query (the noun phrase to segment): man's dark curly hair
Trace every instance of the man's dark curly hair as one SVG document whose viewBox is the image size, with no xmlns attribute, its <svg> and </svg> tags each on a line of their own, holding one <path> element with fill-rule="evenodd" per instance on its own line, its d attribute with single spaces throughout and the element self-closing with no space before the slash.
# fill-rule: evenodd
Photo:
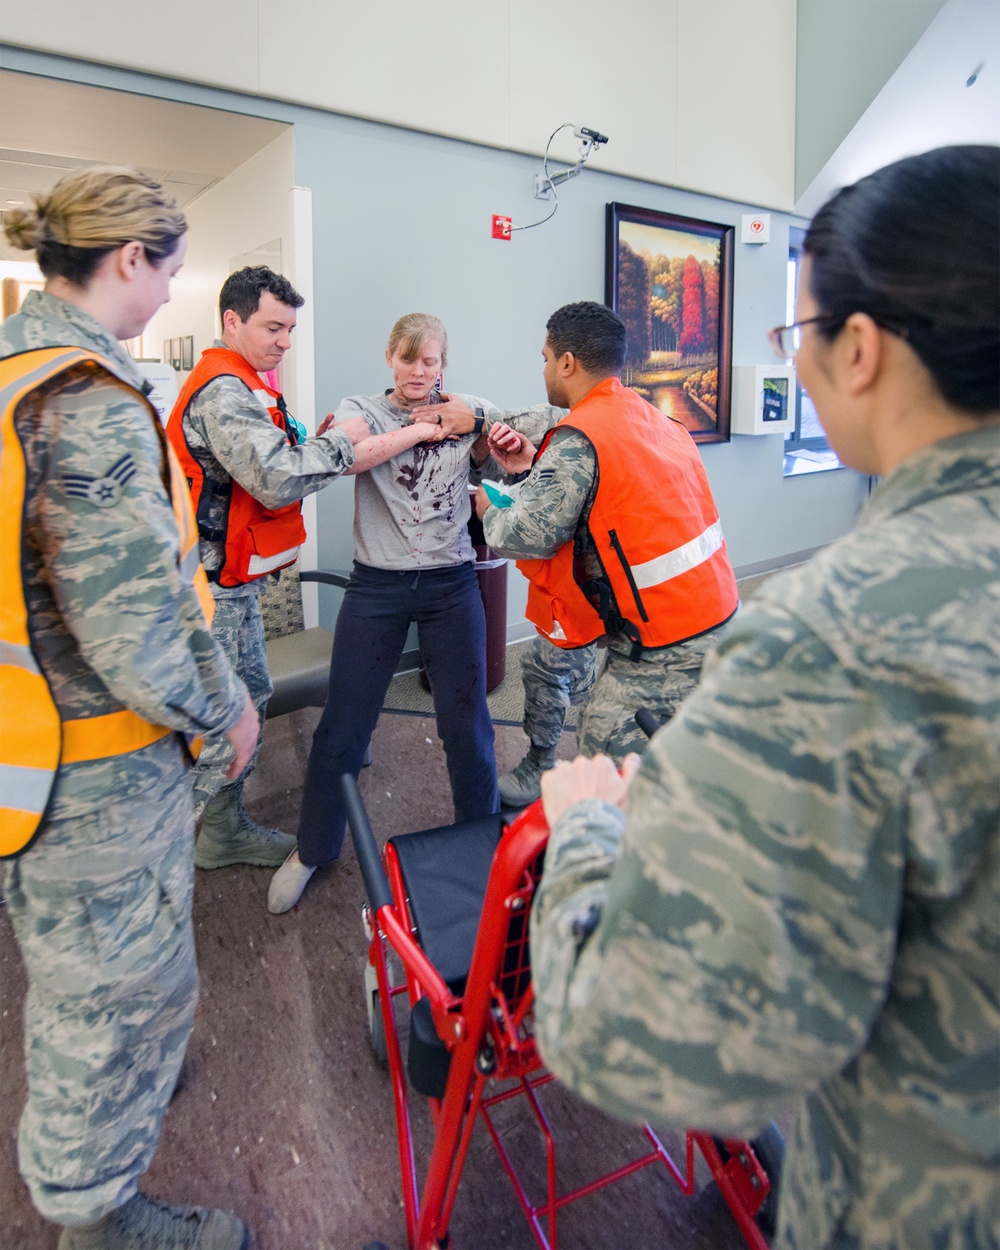
<svg viewBox="0 0 1000 1250">
<path fill-rule="evenodd" d="M 557 358 L 568 352 L 572 353 L 588 373 L 598 376 L 620 375 L 624 365 L 626 353 L 626 327 L 614 311 L 605 305 L 586 301 L 566 305 L 554 312 L 547 322 L 547 339 L 549 347 Z"/>
<path fill-rule="evenodd" d="M 219 299 L 220 318 L 230 309 L 236 312 L 243 324 L 258 310 L 262 292 L 268 292 L 285 305 L 297 309 L 305 303 L 304 298 L 295 290 L 287 279 L 265 266 L 248 266 L 228 276 L 221 289 Z"/>
</svg>

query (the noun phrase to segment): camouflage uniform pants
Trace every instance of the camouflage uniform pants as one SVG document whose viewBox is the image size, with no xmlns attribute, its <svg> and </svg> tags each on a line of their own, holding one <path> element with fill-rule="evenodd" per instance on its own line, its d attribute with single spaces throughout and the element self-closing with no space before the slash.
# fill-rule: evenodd
<svg viewBox="0 0 1000 1250">
<path fill-rule="evenodd" d="M 227 783 L 226 773 L 233 758 L 232 746 L 224 735 L 207 739 L 192 773 L 195 819 L 200 819 L 209 801 L 226 785 L 241 785 L 255 768 L 259 752 L 267 703 L 273 690 L 268 672 L 263 620 L 259 600 L 264 583 L 262 579 L 244 586 L 229 588 L 212 587 L 216 607 L 211 632 L 225 653 L 237 675 L 243 680 L 261 719 L 257 745 L 252 758 L 236 781 Z"/>
<path fill-rule="evenodd" d="M 581 752 L 589 757 L 601 753 L 609 755 L 619 766 L 628 752 L 643 753 L 648 739 L 635 722 L 634 715 L 639 707 L 649 708 L 661 721 L 671 719 L 680 704 L 696 687 L 705 655 L 718 639 L 724 626 L 671 647 L 644 652 L 639 660 L 634 661 L 613 645 L 608 648 L 606 665 L 581 716 L 578 738 Z"/>
<path fill-rule="evenodd" d="M 594 682 L 598 650 L 596 643 L 581 648 L 565 649 L 556 646 L 541 635 L 536 635 L 525 648 L 520 662 L 524 693 L 524 731 L 534 746 L 544 749 L 554 749 L 559 742 L 568 708 L 586 701 Z"/>
<path fill-rule="evenodd" d="M 29 1091 L 18 1137 L 19 1166 L 38 1211 L 56 1223 L 72 1225 L 94 1221 L 131 1198 L 153 1155 L 192 1027 L 198 984 L 191 918 L 193 825 L 188 767 L 173 736 L 116 762 L 114 787 L 102 795 L 94 784 L 81 800 L 55 803 L 55 814 L 30 850 L 7 866 L 5 895 L 29 980 L 25 1009 L 25 1055 Z M 110 775 L 102 762 L 73 767 L 76 782 Z"/>
</svg>

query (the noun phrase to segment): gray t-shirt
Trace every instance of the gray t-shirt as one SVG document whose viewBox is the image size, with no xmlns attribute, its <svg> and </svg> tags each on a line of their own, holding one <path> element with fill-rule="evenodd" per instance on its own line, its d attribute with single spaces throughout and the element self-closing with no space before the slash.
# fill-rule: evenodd
<svg viewBox="0 0 1000 1250">
<path fill-rule="evenodd" d="M 470 450 L 477 437 L 471 433 L 452 441 L 417 445 L 394 458 L 355 477 L 354 558 L 363 564 L 382 569 L 440 568 L 474 561 L 475 555 L 466 525 L 471 514 L 469 487 Z M 337 419 L 362 416 L 374 435 L 389 432 L 411 423 L 410 411 L 394 405 L 387 394 L 368 397 L 355 396 L 344 399 L 336 412 Z M 484 399 L 462 394 L 460 398 L 473 407 L 490 407 Z M 428 402 L 441 402 L 436 391 Z"/>
</svg>

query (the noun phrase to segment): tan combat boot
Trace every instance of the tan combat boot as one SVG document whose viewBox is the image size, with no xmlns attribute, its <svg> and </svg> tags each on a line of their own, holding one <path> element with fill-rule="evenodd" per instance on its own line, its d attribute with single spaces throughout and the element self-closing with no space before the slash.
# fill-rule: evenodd
<svg viewBox="0 0 1000 1250">
<path fill-rule="evenodd" d="M 237 1218 L 217 1209 L 169 1205 L 138 1194 L 94 1224 L 63 1228 L 57 1250 L 248 1250 L 249 1235 L 245 1225 Z"/>
<path fill-rule="evenodd" d="M 524 758 L 512 771 L 502 775 L 498 780 L 498 786 L 501 803 L 507 807 L 524 807 L 538 799 L 541 794 L 540 781 L 542 773 L 552 768 L 555 761 L 555 748 L 545 748 L 532 745 Z"/>
<path fill-rule="evenodd" d="M 253 821 L 244 808 L 242 796 L 243 782 L 223 787 L 205 809 L 195 850 L 195 863 L 198 868 L 211 869 L 238 864 L 248 864 L 265 867 L 281 865 L 297 845 L 295 838 L 278 830 L 267 829 Z"/>
</svg>

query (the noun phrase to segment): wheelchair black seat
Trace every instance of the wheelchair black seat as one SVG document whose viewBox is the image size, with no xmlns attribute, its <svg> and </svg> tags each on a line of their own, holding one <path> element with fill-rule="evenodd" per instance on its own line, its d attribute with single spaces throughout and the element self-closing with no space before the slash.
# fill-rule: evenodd
<svg viewBox="0 0 1000 1250">
<path fill-rule="evenodd" d="M 492 860 L 506 820 L 499 813 L 471 821 L 389 838 L 398 859 L 419 944 L 454 994 L 462 995 L 470 964 Z"/>
</svg>

